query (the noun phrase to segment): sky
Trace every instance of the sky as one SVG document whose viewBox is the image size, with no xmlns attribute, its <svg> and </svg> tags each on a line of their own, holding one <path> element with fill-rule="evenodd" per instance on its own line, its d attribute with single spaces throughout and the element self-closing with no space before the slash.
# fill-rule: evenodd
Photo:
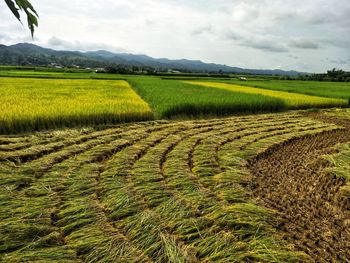
<svg viewBox="0 0 350 263">
<path fill-rule="evenodd" d="M 158 58 L 180 59 L 184 58 L 245 68 L 262 69 L 276 69 L 295 70 L 305 72 L 324 72 L 329 69 L 336 68 L 350 71 L 350 0 L 178 0 L 61 0 L 57 1 L 47 0 L 30 0 L 40 15 L 39 25 L 32 40 L 27 26 L 19 23 L 6 7 L 4 1 L 0 1 L 0 43 L 8 45 L 23 42 L 28 42 L 59 50 L 71 50 L 88 51 L 104 49 L 111 51 L 144 54 Z"/>
</svg>

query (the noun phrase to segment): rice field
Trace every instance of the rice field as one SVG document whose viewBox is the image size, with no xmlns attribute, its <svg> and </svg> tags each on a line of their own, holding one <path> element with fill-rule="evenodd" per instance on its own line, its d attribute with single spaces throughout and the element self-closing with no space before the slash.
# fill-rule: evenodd
<svg viewBox="0 0 350 263">
<path fill-rule="evenodd" d="M 210 82 L 192 81 L 186 81 L 186 83 L 208 87 L 228 90 L 236 92 L 251 94 L 259 94 L 283 100 L 286 104 L 289 109 L 302 109 L 315 107 L 316 108 L 339 107 L 347 107 L 349 102 L 345 99 L 327 98 L 315 96 L 301 94 L 282 91 L 257 88 L 247 86 L 243 86 L 231 84 Z"/>
<path fill-rule="evenodd" d="M 88 125 L 110 124 L 124 122 L 148 120 L 153 118 L 153 114 L 147 103 L 141 99 L 126 81 L 108 80 L 40 79 L 18 78 L 0 78 L 0 133 L 21 132 L 36 130 L 49 129 L 60 127 L 70 127 Z"/>
<path fill-rule="evenodd" d="M 291 113 L 256 115 L 206 120 L 182 121 L 158 121 L 137 123 L 100 129 L 80 129 L 60 130 L 17 136 L 0 136 L 0 207 L 0 261 L 7 262 L 297 262 L 310 260 L 310 255 L 293 245 L 293 241 L 282 239 L 277 229 L 276 213 L 273 209 L 265 208 L 250 194 L 251 176 L 245 166 L 248 160 L 274 146 L 297 137 L 339 130 L 336 125 L 314 120 L 295 112 Z"/>
<path fill-rule="evenodd" d="M 261 94 L 245 94 L 241 92 L 236 92 L 232 90 L 215 89 L 189 84 L 176 80 L 163 80 L 157 77 L 130 77 L 128 80 L 142 98 L 149 103 L 157 118 L 191 117 L 206 116 L 223 116 L 236 113 L 255 113 L 280 111 L 286 109 L 285 104 L 281 99 L 265 96 Z"/>
<path fill-rule="evenodd" d="M 228 81 L 226 79 L 221 81 L 230 84 L 241 85 L 258 88 L 296 93 L 304 94 L 308 95 L 324 97 L 346 99 L 347 101 L 350 97 L 350 83 L 344 82 L 332 82 L 308 81 L 286 80 L 251 80 L 248 76 L 248 81 L 244 82 L 237 80 L 233 79 Z M 217 82 L 221 80 L 216 80 Z"/>
<path fill-rule="evenodd" d="M 158 77 L 146 76 L 126 76 L 125 80 L 121 80 L 119 75 L 112 75 L 107 79 L 87 79 L 91 74 L 74 74 L 74 79 L 67 79 L 69 72 L 62 76 L 55 72 L 60 78 L 49 78 L 41 73 L 33 72 L 40 78 L 12 77 L 0 77 L 0 133 L 17 133 L 68 127 L 85 127 L 155 119 L 173 119 L 204 118 L 230 115 L 284 111 L 290 109 L 324 108 L 329 107 L 347 107 L 349 101 L 342 99 L 319 97 L 281 91 L 254 88 L 222 83 L 203 81 L 186 81 L 175 79 L 162 79 Z"/>
</svg>

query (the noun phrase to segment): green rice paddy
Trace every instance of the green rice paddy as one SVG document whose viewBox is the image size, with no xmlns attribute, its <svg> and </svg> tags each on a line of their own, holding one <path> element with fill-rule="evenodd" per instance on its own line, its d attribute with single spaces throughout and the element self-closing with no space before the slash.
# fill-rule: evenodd
<svg viewBox="0 0 350 263">
<path fill-rule="evenodd" d="M 186 83 L 207 87 L 211 87 L 221 89 L 230 90 L 235 92 L 239 92 L 249 94 L 259 94 L 283 100 L 286 104 L 289 109 L 302 109 L 315 107 L 316 108 L 339 107 L 344 107 L 348 106 L 348 100 L 343 99 L 329 98 L 320 97 L 301 94 L 282 91 L 276 90 L 270 90 L 251 87 L 223 83 L 192 81 L 187 81 Z"/>
<path fill-rule="evenodd" d="M 236 113 L 245 113 L 272 112 L 282 110 L 286 107 L 283 100 L 259 94 L 247 94 L 226 90 L 221 90 L 205 87 L 201 87 L 176 80 L 165 80 L 155 77 L 139 77 L 127 79 L 144 100 L 148 102 L 158 118 L 170 118 L 176 116 L 208 116 L 212 115 L 217 116 L 223 116 Z"/>
</svg>

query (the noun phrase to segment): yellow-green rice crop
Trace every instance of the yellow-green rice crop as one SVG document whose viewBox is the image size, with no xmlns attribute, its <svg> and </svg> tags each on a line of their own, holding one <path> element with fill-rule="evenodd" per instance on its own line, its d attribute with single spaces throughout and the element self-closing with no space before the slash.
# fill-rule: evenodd
<svg viewBox="0 0 350 263">
<path fill-rule="evenodd" d="M 209 87 L 217 88 L 239 92 L 253 94 L 259 94 L 276 98 L 283 99 L 286 103 L 287 107 L 291 109 L 297 109 L 315 107 L 319 108 L 328 107 L 345 107 L 348 105 L 348 101 L 344 99 L 327 98 L 307 95 L 287 92 L 281 91 L 270 90 L 257 88 L 223 83 L 207 82 L 199 82 L 187 81 L 186 83 L 199 85 Z"/>
<path fill-rule="evenodd" d="M 152 118 L 152 114 L 148 104 L 141 99 L 134 91 L 126 81 L 98 80 L 71 80 L 56 79 L 58 80 L 19 78 L 0 78 L 0 132 L 18 132 L 51 128 L 94 124 L 92 125 L 115 123 L 129 121 L 138 121 Z"/>
</svg>

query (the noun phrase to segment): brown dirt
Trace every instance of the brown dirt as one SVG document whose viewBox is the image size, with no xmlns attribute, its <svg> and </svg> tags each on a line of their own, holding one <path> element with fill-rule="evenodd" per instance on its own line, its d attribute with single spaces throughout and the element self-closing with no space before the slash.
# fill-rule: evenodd
<svg viewBox="0 0 350 263">
<path fill-rule="evenodd" d="M 350 141 L 350 121 L 340 120 L 312 112 L 309 117 L 342 126 L 342 129 L 294 139 L 273 147 L 251 160 L 248 166 L 254 178 L 250 187 L 255 197 L 265 206 L 277 210 L 277 223 L 276 227 L 285 240 L 295 245 L 295 250 L 301 250 L 311 256 L 311 262 L 350 262 L 350 201 L 340 194 L 339 188 L 346 183 L 344 179 L 337 178 L 324 169 L 331 165 L 320 157 L 321 155 L 334 153 L 336 144 Z"/>
</svg>

